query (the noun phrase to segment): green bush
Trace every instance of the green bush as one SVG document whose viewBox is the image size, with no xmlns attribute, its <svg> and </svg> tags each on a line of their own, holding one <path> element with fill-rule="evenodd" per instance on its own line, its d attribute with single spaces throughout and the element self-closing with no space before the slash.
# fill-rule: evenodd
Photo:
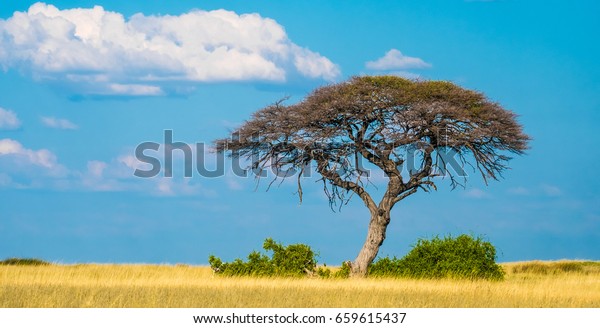
<svg viewBox="0 0 600 328">
<path fill-rule="evenodd" d="M 318 277 L 323 278 L 330 278 L 332 277 L 332 273 L 331 270 L 324 265 L 323 267 L 318 267 L 316 272 Z"/>
<path fill-rule="evenodd" d="M 339 269 L 333 272 L 328 268 L 326 266 L 322 267 L 317 268 L 317 275 L 321 278 L 340 278 L 345 279 L 343 278 L 348 278 L 350 274 L 350 261 L 345 261 L 347 262 L 343 262 Z"/>
<path fill-rule="evenodd" d="M 368 275 L 378 277 L 398 277 L 405 276 L 404 267 L 400 259 L 394 256 L 391 260 L 389 257 L 379 258 L 370 265 L 368 269 Z"/>
<path fill-rule="evenodd" d="M 209 258 L 209 263 L 214 272 L 221 275 L 230 276 L 296 276 L 313 275 L 317 273 L 315 255 L 309 246 L 302 244 L 296 244 L 284 246 L 269 238 L 264 241 L 263 248 L 266 251 L 272 251 L 272 257 L 254 251 L 249 254 L 247 263 L 238 258 L 230 263 L 223 262 L 212 254 Z M 320 274 L 327 274 L 323 272 Z"/>
<path fill-rule="evenodd" d="M 449 236 L 443 238 L 436 237 L 430 240 L 420 239 L 410 252 L 401 259 L 380 258 L 369 267 L 369 276 L 428 278 L 449 278 L 501 280 L 504 276 L 504 272 L 500 266 L 495 263 L 496 254 L 494 246 L 480 237 L 475 238 L 468 235 L 461 235 L 455 238 Z"/>
<path fill-rule="evenodd" d="M 32 258 L 9 258 L 4 260 L 0 261 L 0 265 L 24 265 L 37 266 L 50 265 L 50 263 L 43 260 Z"/>
<path fill-rule="evenodd" d="M 380 258 L 368 267 L 368 275 L 372 277 L 442 278 L 479 279 L 501 280 L 504 276 L 504 272 L 500 266 L 495 263 L 496 256 L 495 249 L 491 243 L 485 241 L 480 237 L 476 238 L 468 235 L 461 235 L 455 238 L 449 236 L 442 238 L 436 237 L 430 240 L 420 239 L 409 253 L 402 258 Z M 209 256 L 209 263 L 216 274 L 227 276 L 317 276 L 323 278 L 348 278 L 350 274 L 350 262 L 344 262 L 340 268 L 334 272 L 325 266 L 317 268 L 315 254 L 308 245 L 296 244 L 284 246 L 269 238 L 264 241 L 263 250 L 273 252 L 271 257 L 256 251 L 251 252 L 245 261 L 238 259 L 228 263 L 213 255 Z"/>
<path fill-rule="evenodd" d="M 335 278 L 348 278 L 350 275 L 350 262 L 348 261 L 346 261 L 342 263 L 342 265 L 339 270 L 335 272 L 332 276 Z"/>
</svg>

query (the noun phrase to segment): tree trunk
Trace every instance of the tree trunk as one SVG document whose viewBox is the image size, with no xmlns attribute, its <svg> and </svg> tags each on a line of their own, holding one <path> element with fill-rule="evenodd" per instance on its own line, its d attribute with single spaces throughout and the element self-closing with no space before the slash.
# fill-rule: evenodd
<svg viewBox="0 0 600 328">
<path fill-rule="evenodd" d="M 356 259 L 351 264 L 351 270 L 350 277 L 365 277 L 367 273 L 367 269 L 376 257 L 380 247 L 385 239 L 387 227 L 390 221 L 390 208 L 384 209 L 379 208 L 374 211 L 371 211 L 371 217 L 366 240 Z"/>
</svg>

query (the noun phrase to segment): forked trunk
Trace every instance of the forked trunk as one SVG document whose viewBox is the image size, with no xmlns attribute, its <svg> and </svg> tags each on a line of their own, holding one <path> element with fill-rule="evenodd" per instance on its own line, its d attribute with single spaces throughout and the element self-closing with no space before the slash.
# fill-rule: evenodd
<svg viewBox="0 0 600 328">
<path fill-rule="evenodd" d="M 369 225 L 367 237 L 365 242 L 356 259 L 351 264 L 351 270 L 350 277 L 366 277 L 368 267 L 373 261 L 377 255 L 380 247 L 385 239 L 387 227 L 390 221 L 390 209 L 378 209 L 371 212 L 371 217 Z"/>
</svg>

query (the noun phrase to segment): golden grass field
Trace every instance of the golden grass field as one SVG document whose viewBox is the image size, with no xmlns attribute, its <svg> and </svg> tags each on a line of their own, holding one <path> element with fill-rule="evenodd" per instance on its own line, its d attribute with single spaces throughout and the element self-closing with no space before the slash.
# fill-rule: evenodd
<svg viewBox="0 0 600 328">
<path fill-rule="evenodd" d="M 27 266 L 0 266 L 0 307 L 199 307 L 421 307 L 600 307 L 600 262 L 582 262 L 572 261 L 536 262 L 502 264 L 507 274 L 505 280 L 498 282 L 442 279 L 437 280 L 388 279 L 252 278 L 234 278 L 215 276 L 209 267 L 179 265 L 102 265 L 98 264 Z"/>
</svg>

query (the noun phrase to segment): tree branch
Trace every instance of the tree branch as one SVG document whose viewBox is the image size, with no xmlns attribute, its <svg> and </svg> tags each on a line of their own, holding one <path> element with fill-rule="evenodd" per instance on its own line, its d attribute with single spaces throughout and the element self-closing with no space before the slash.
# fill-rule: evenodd
<svg viewBox="0 0 600 328">
<path fill-rule="evenodd" d="M 317 159 L 317 170 L 322 176 L 328 180 L 334 185 L 348 191 L 352 191 L 353 192 L 360 197 L 369 209 L 372 210 L 376 209 L 377 207 L 375 203 L 371 197 L 366 191 L 363 187 L 356 183 L 351 181 L 345 180 L 333 169 L 329 169 L 328 166 L 329 162 L 325 159 Z"/>
</svg>

